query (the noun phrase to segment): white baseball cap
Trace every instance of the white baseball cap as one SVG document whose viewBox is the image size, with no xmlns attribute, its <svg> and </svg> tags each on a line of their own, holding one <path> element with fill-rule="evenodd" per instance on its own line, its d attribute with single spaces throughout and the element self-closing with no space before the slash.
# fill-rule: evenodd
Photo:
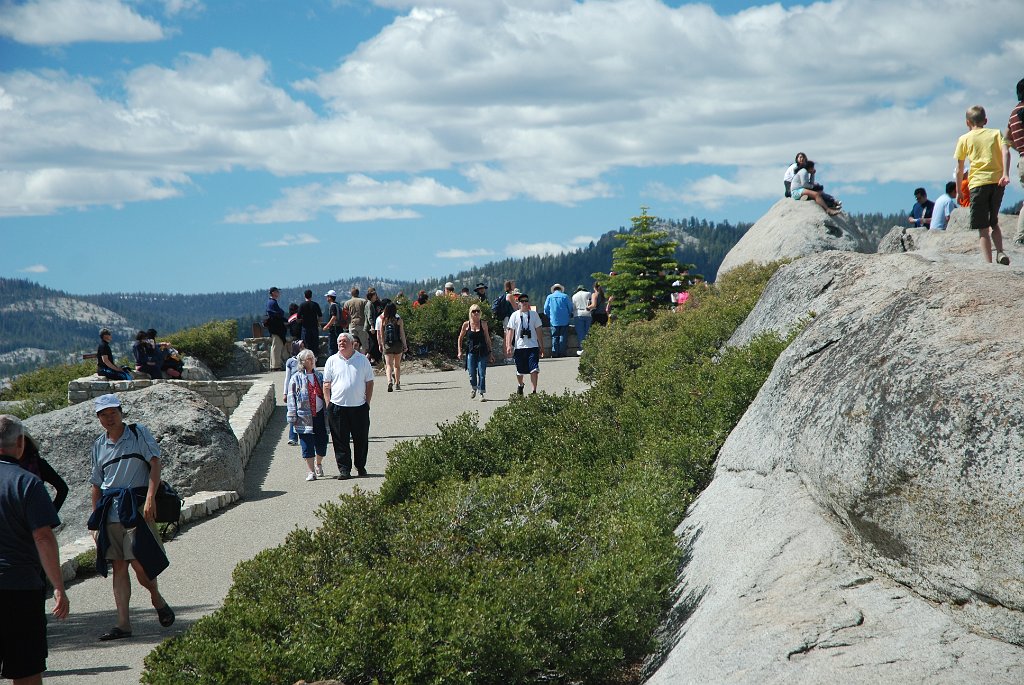
<svg viewBox="0 0 1024 685">
<path fill-rule="evenodd" d="M 96 398 L 94 401 L 94 411 L 98 413 L 106 409 L 116 407 L 120 408 L 122 406 L 118 397 L 114 394 L 106 394 Z"/>
<path fill-rule="evenodd" d="M 336 297 L 337 295 L 336 291 L 334 289 L 330 289 L 325 295 L 325 297 Z"/>
</svg>

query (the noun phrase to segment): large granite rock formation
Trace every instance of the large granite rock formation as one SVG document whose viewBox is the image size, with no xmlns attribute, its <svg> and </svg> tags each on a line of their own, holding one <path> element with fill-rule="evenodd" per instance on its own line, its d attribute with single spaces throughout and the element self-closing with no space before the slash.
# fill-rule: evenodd
<svg viewBox="0 0 1024 685">
<path fill-rule="evenodd" d="M 875 247 L 864 236 L 847 214 L 829 216 L 816 203 L 782 198 L 773 205 L 765 215 L 755 223 L 725 257 L 718 271 L 719 276 L 740 265 L 749 262 L 764 264 L 783 259 L 791 259 L 830 250 L 861 252 L 875 252 Z"/>
<path fill-rule="evenodd" d="M 155 436 L 162 450 L 163 477 L 184 496 L 207 490 L 243 490 L 244 476 L 238 443 L 224 414 L 194 392 L 167 383 L 119 395 L 125 410 L 125 422 L 145 424 Z M 89 401 L 60 410 L 31 417 L 24 422 L 28 431 L 39 442 L 41 453 L 62 476 L 70 487 L 69 496 L 60 513 L 64 525 L 57 534 L 62 544 L 87 534 L 86 524 L 91 508 L 90 492 L 91 450 L 93 442 L 102 431 L 93 411 L 93 403 Z"/>
<path fill-rule="evenodd" d="M 652 663 L 650 683 L 1024 683 L 1024 440 L 1024 342 L 1020 334 L 1024 301 L 1012 296 L 1024 282 L 1024 270 L 983 264 L 976 253 L 941 255 L 937 252 L 873 256 L 833 252 L 808 257 L 780 269 L 732 343 L 741 343 L 767 328 L 783 332 L 804 326 L 720 452 L 714 480 L 691 509 L 679 532 L 687 553 L 664 656 Z"/>
</svg>

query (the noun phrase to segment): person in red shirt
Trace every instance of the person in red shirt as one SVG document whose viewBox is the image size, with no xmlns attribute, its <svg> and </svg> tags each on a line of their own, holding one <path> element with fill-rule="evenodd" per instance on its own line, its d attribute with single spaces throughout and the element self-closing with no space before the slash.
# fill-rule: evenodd
<svg viewBox="0 0 1024 685">
<path fill-rule="evenodd" d="M 1024 78 L 1017 83 L 1016 89 L 1018 102 L 1011 112 L 1004 137 L 1011 147 L 1017 151 L 1019 156 L 1017 165 L 1017 169 L 1020 182 L 1024 187 Z M 1024 245 L 1024 211 L 1021 211 L 1018 220 L 1018 229 L 1014 242 Z M 1009 148 L 1004 150 L 1004 168 L 1009 174 L 1010 164 Z"/>
</svg>

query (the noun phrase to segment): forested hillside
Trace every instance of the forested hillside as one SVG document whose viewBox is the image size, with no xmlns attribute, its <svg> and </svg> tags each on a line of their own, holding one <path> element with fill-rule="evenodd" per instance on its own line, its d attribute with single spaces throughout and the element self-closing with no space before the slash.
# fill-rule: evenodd
<svg viewBox="0 0 1024 685">
<path fill-rule="evenodd" d="M 267 290 L 207 293 L 203 294 L 113 293 L 79 296 L 50 289 L 24 279 L 0 279 L 0 377 L 12 375 L 37 366 L 76 359 L 83 352 L 95 350 L 98 328 L 109 327 L 115 332 L 114 353 L 126 354 L 135 330 L 155 328 L 161 335 L 217 319 L 238 319 L 240 336 L 249 336 L 252 322 L 262 320 Z M 491 299 L 500 292 L 504 280 L 513 279 L 521 289 L 540 299 L 554 283 L 562 283 L 570 293 L 576 285 L 592 286 L 592 274 L 610 269 L 613 249 L 622 243 L 614 237 L 626 228 L 608 232 L 589 245 L 569 253 L 498 260 L 476 268 L 421 281 L 404 281 L 371 277 L 340 276 L 338 281 L 303 284 L 266 283 L 282 288 L 281 306 L 302 302 L 302 291 L 310 287 L 319 303 L 328 289 L 336 289 L 343 300 L 353 285 L 363 292 L 372 284 L 384 298 L 403 292 L 411 297 L 421 288 L 432 294 L 447 281 L 472 289 L 479 280 L 488 283 Z M 662 220 L 656 226 L 668 231 L 679 244 L 676 257 L 679 262 L 694 265 L 692 272 L 714 281 L 723 258 L 751 225 L 692 218 Z M 874 244 L 895 225 L 902 225 L 906 218 L 902 214 L 873 214 L 853 216 Z"/>
</svg>

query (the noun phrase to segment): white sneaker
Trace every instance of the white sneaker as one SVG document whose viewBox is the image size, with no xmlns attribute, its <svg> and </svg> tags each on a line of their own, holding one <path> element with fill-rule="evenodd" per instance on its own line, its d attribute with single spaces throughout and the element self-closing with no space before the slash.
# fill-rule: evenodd
<svg viewBox="0 0 1024 685">
<path fill-rule="evenodd" d="M 317 465 L 316 467 L 315 465 L 315 474 L 317 478 L 322 478 L 324 477 L 324 473 L 323 468 L 321 465 Z"/>
<path fill-rule="evenodd" d="M 317 475 L 313 472 L 308 472 L 307 476 L 305 480 L 308 482 L 317 480 Z"/>
<path fill-rule="evenodd" d="M 471 393 L 470 398 L 472 399 L 476 397 L 477 393 L 476 389 L 474 387 L 471 391 Z"/>
<path fill-rule="evenodd" d="M 485 396 L 483 392 L 481 392 L 480 395 L 480 400 L 481 402 L 485 402 L 486 401 Z"/>
</svg>

